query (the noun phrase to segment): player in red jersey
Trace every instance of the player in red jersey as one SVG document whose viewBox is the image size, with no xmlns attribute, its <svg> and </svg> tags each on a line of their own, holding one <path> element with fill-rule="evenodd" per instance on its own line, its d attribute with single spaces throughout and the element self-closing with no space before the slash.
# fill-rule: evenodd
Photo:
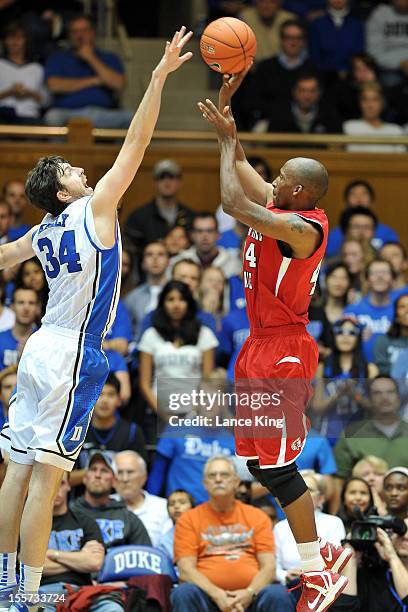
<svg viewBox="0 0 408 612">
<path fill-rule="evenodd" d="M 304 412 L 312 393 L 311 381 L 315 374 L 318 362 L 318 346 L 306 330 L 309 304 L 315 289 L 327 242 L 328 222 L 324 211 L 315 205 L 327 192 L 328 176 L 326 168 L 318 161 L 307 158 L 295 158 L 286 162 L 272 184 L 265 182 L 249 164 L 238 138 L 235 124 L 229 105 L 230 98 L 242 80 L 244 74 L 230 78 L 225 77 L 220 93 L 220 111 L 210 100 L 198 104 L 202 114 L 218 133 L 221 157 L 220 177 L 221 185 L 221 199 L 224 211 L 249 227 L 243 258 L 245 292 L 251 332 L 236 361 L 235 380 L 239 398 L 237 412 L 242 422 L 235 430 L 237 454 L 247 458 L 248 469 L 279 501 L 285 512 L 297 544 L 302 563 L 302 594 L 297 606 L 298 612 L 324 612 L 338 598 L 347 585 L 347 578 L 329 570 L 343 568 L 352 556 L 350 551 L 319 540 L 316 530 L 312 498 L 294 462 L 303 449 L 309 425 Z M 262 395 L 272 401 L 259 402 Z M 250 401 L 256 396 L 257 403 Z"/>
</svg>

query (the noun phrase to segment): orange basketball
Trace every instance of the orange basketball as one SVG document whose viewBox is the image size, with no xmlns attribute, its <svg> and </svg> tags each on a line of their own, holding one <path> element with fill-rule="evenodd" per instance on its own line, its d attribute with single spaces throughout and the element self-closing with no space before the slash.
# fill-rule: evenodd
<svg viewBox="0 0 408 612">
<path fill-rule="evenodd" d="M 233 17 L 224 17 L 211 22 L 205 29 L 200 40 L 200 48 L 202 57 L 211 69 L 220 73 L 226 73 L 233 74 L 241 72 L 253 61 L 256 51 L 257 44 L 255 35 L 253 31 L 245 22 Z"/>
</svg>

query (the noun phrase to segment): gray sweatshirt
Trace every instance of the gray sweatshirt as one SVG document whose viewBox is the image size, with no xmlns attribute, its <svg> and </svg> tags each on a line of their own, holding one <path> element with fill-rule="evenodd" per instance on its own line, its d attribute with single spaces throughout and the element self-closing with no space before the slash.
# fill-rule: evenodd
<svg viewBox="0 0 408 612">
<path fill-rule="evenodd" d="M 380 4 L 372 13 L 367 22 L 367 50 L 375 59 L 381 68 L 391 70 L 395 70 L 399 68 L 401 62 L 408 59 L 408 14 L 401 14 L 395 11 L 394 7 L 384 4 Z"/>
</svg>

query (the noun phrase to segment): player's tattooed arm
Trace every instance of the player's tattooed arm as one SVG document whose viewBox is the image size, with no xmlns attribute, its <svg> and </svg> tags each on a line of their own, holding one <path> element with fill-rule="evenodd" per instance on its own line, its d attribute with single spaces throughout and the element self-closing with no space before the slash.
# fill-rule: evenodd
<svg viewBox="0 0 408 612">
<path fill-rule="evenodd" d="M 17 240 L 0 246 L 0 269 L 8 268 L 13 266 L 33 257 L 35 253 L 32 246 L 32 241 L 33 235 L 39 226 L 35 226 L 29 230 L 26 234 Z"/>
</svg>

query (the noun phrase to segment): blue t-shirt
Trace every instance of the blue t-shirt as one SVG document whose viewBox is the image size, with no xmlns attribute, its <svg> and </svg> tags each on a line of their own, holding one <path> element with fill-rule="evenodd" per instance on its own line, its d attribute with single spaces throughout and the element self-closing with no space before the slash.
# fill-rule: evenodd
<svg viewBox="0 0 408 612">
<path fill-rule="evenodd" d="M 168 426 L 163 432 L 157 446 L 157 452 L 171 460 L 167 475 L 166 492 L 167 497 L 176 489 L 184 489 L 190 492 L 197 504 L 208 500 L 208 494 L 202 483 L 204 465 L 209 458 L 214 455 L 222 455 L 233 456 L 235 452 L 234 436 L 226 430 L 218 427 L 212 436 L 210 428 L 181 428 L 174 432 L 175 427 Z"/>
<path fill-rule="evenodd" d="M 245 308 L 238 310 L 233 310 L 221 320 L 221 329 L 218 334 L 219 350 L 226 354 L 231 356 L 228 364 L 227 373 L 228 380 L 232 382 L 234 379 L 234 368 L 237 357 L 242 346 L 249 335 L 250 329 L 247 313 Z"/>
<path fill-rule="evenodd" d="M 230 306 L 230 311 L 237 309 L 245 309 L 246 305 L 244 286 L 242 278 L 237 275 L 235 275 L 229 278 Z"/>
<path fill-rule="evenodd" d="M 127 372 L 128 370 L 125 358 L 118 352 L 111 350 L 106 350 L 105 354 L 108 360 L 109 368 L 110 372 L 114 373 L 116 372 L 125 371 Z"/>
<path fill-rule="evenodd" d="M 8 232 L 8 236 L 10 241 L 13 241 L 18 239 L 24 235 L 30 230 L 32 226 L 27 224 L 22 224 L 16 227 L 11 227 Z"/>
<path fill-rule="evenodd" d="M 241 239 L 235 231 L 232 229 L 223 232 L 217 242 L 218 245 L 223 247 L 227 249 L 240 249 L 240 243 Z"/>
<path fill-rule="evenodd" d="M 0 370 L 1 370 L 11 365 L 17 364 L 18 360 L 19 354 L 18 350 L 19 342 L 14 336 L 11 329 L 1 332 L 0 333 Z"/>
<path fill-rule="evenodd" d="M 68 49 L 66 50 L 58 50 L 50 55 L 45 65 L 45 80 L 51 77 L 70 78 L 80 78 L 96 76 L 96 72 L 88 63 L 77 56 L 73 50 Z M 115 104 L 115 100 L 113 90 L 105 86 L 99 85 L 85 88 L 75 92 L 54 95 L 53 106 L 59 108 L 63 108 L 76 109 L 91 105 L 104 108 L 112 108 Z M 105 64 L 110 68 L 122 74 L 124 72 L 122 63 L 118 56 L 114 53 L 96 49 L 95 52 L 99 60 Z"/>
<path fill-rule="evenodd" d="M 126 338 L 130 342 L 132 339 L 132 328 L 131 319 L 128 311 L 125 305 L 122 300 L 119 300 L 117 307 L 116 316 L 113 324 L 106 336 L 106 340 L 111 340 L 115 338 Z"/>
<path fill-rule="evenodd" d="M 381 223 L 378 223 L 372 243 L 373 247 L 378 251 L 386 242 L 399 242 L 398 234 L 390 227 Z M 335 256 L 339 254 L 344 240 L 344 235 L 339 225 L 338 226 L 329 231 L 326 253 L 327 258 Z"/>
<path fill-rule="evenodd" d="M 348 305 L 344 310 L 344 315 L 353 315 L 358 319 L 359 323 L 369 329 L 372 333 L 368 340 L 363 340 L 363 351 L 367 362 L 374 362 L 374 347 L 376 340 L 379 336 L 387 333 L 393 319 L 394 313 L 394 294 L 391 294 L 391 299 L 390 304 L 383 306 L 373 306 L 369 300 L 369 295 L 363 298 L 355 304 Z"/>
</svg>

